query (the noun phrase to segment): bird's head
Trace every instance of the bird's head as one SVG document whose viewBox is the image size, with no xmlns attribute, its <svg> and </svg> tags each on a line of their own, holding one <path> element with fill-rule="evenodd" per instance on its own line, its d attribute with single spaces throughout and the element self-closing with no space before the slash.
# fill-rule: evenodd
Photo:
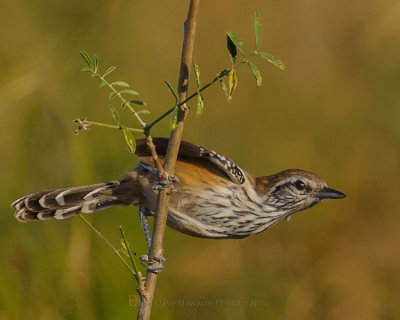
<svg viewBox="0 0 400 320">
<path fill-rule="evenodd" d="M 298 211 L 306 209 L 315 205 L 323 200 L 330 199 L 335 199 L 346 198 L 345 194 L 339 191 L 329 188 L 326 182 L 317 175 L 307 171 L 298 169 L 289 169 L 273 175 L 264 177 L 257 178 L 256 183 L 256 188 L 259 194 L 267 195 L 268 204 L 283 211 L 285 215 L 290 215 Z"/>
</svg>

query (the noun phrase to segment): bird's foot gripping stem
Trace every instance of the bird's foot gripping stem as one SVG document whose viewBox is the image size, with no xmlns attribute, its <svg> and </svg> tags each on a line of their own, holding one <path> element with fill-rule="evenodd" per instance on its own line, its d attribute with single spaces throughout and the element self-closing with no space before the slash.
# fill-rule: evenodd
<svg viewBox="0 0 400 320">
<path fill-rule="evenodd" d="M 174 176 L 168 176 L 167 179 L 164 179 L 159 181 L 155 184 L 153 185 L 152 189 L 155 190 L 160 191 L 165 189 L 171 186 L 171 194 L 174 194 L 178 192 L 178 189 L 173 185 L 180 181 L 178 177 Z"/>
<path fill-rule="evenodd" d="M 142 265 L 146 267 L 147 270 L 156 274 L 160 273 L 164 268 L 164 263 L 166 260 L 166 258 L 164 257 L 153 257 L 153 259 L 151 260 L 149 260 L 149 255 L 147 254 L 145 254 L 140 257 L 140 258 Z"/>
<path fill-rule="evenodd" d="M 178 192 L 178 189 L 173 185 L 180 181 L 178 177 L 174 176 L 170 176 L 165 170 L 159 171 L 155 168 L 148 164 L 142 161 L 141 161 L 139 165 L 141 167 L 153 173 L 158 175 L 159 179 L 159 181 L 153 185 L 152 189 L 155 190 L 160 191 L 165 189 L 171 186 L 171 194 L 174 194 Z"/>
</svg>

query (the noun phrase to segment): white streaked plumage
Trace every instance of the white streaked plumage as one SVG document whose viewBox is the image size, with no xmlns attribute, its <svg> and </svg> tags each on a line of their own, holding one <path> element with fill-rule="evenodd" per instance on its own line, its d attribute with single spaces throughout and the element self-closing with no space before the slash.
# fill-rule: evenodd
<svg viewBox="0 0 400 320">
<path fill-rule="evenodd" d="M 68 190 L 63 191 L 56 196 L 55 199 L 59 205 L 64 206 L 66 203 L 64 197 L 66 195 L 71 192 L 71 189 L 66 189 Z"/>
<path fill-rule="evenodd" d="M 65 218 L 64 214 L 74 211 L 80 208 L 81 206 L 79 205 L 77 206 L 71 207 L 63 209 L 59 209 L 55 211 L 54 218 L 57 219 L 63 219 Z"/>
</svg>

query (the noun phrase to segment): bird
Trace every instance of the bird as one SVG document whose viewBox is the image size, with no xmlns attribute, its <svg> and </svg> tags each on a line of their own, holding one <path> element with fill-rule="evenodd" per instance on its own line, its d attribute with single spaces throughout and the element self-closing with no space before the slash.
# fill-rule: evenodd
<svg viewBox="0 0 400 320">
<path fill-rule="evenodd" d="M 314 173 L 299 169 L 288 169 L 272 175 L 257 177 L 241 168 L 230 159 L 214 151 L 193 143 L 181 141 L 175 172 L 177 178 L 170 193 L 167 224 L 174 229 L 191 236 L 214 239 L 238 239 L 262 232 L 284 219 L 289 219 L 294 213 L 311 207 L 324 200 L 346 198 L 345 194 L 337 190 L 329 188 L 326 182 Z M 160 179 L 145 139 L 137 139 L 136 153 L 139 158 L 139 164 L 124 175 L 122 179 L 85 186 L 47 190 L 27 195 L 16 200 L 10 206 L 15 209 L 15 216 L 18 221 L 23 222 L 38 220 L 63 219 L 83 213 L 90 213 L 113 206 L 139 206 L 140 219 L 149 247 L 151 243 L 146 217 L 154 216 Z M 168 146 L 169 138 L 152 138 L 160 159 L 164 159 Z"/>
</svg>

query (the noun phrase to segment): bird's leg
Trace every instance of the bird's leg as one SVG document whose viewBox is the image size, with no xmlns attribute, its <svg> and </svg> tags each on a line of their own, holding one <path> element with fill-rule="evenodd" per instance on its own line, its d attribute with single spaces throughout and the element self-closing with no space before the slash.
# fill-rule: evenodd
<svg viewBox="0 0 400 320">
<path fill-rule="evenodd" d="M 149 225 L 147 220 L 147 216 L 152 215 L 150 210 L 144 206 L 142 204 L 139 208 L 139 216 L 141 224 L 144 234 L 148 248 L 148 250 L 150 250 L 152 241 L 149 229 Z"/>
<path fill-rule="evenodd" d="M 150 271 L 154 273 L 158 273 L 162 271 L 164 268 L 164 263 L 167 259 L 164 257 L 153 257 L 154 262 L 149 260 L 149 255 L 147 254 L 143 254 L 140 258 L 141 261 L 144 266 Z M 149 252 L 151 248 L 152 239 L 151 239 L 147 217 L 151 215 L 154 215 L 149 209 L 142 205 L 142 206 L 139 207 L 139 215 L 143 231 L 145 236 Z M 155 262 L 159 263 L 157 265 L 153 265 L 154 263 Z"/>
</svg>

